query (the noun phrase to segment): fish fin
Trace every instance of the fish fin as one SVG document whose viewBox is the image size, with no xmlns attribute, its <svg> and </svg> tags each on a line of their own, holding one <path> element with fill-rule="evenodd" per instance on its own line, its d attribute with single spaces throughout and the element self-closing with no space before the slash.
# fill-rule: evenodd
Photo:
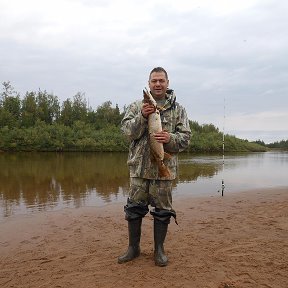
<svg viewBox="0 0 288 288">
<path fill-rule="evenodd" d="M 160 161 L 160 163 L 158 163 L 158 167 L 159 175 L 162 179 L 162 177 L 166 178 L 170 178 L 171 176 L 171 174 L 169 168 L 162 162 L 164 161 Z"/>
<path fill-rule="evenodd" d="M 172 157 L 169 153 L 165 152 L 164 153 L 164 159 L 171 159 Z"/>
</svg>

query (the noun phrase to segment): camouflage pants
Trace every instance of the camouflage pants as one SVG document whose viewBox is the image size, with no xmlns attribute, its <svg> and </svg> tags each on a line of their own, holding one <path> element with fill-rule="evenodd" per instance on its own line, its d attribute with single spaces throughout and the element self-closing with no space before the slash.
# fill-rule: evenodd
<svg viewBox="0 0 288 288">
<path fill-rule="evenodd" d="M 124 208 L 126 215 L 126 220 L 130 220 L 139 218 L 145 216 L 149 211 L 148 205 L 151 205 L 153 208 L 150 212 L 153 217 L 161 221 L 168 223 L 170 222 L 170 218 L 172 215 L 176 219 L 176 213 L 172 207 L 172 180 L 154 180 L 138 178 L 131 177 L 130 180 L 129 199 L 128 197 L 127 204 Z"/>
</svg>

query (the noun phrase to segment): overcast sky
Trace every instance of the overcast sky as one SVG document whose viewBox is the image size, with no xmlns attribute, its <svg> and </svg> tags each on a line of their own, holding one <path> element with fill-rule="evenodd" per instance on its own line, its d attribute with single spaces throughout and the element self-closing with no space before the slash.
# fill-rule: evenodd
<svg viewBox="0 0 288 288">
<path fill-rule="evenodd" d="M 261 139 L 268 143 L 288 138 L 288 16 L 288 1 L 280 0 L 201 0 L 197 1 L 167 0 L 43 0 L 0 0 L 0 82 L 10 81 L 15 90 L 23 97 L 26 91 L 37 91 L 41 89 L 58 96 L 61 102 L 74 96 L 78 92 L 83 92 L 93 109 L 109 100 L 121 109 L 137 99 L 141 99 L 143 87 L 147 85 L 148 75 L 151 69 L 157 66 L 162 66 L 169 72 L 170 88 L 174 89 L 178 100 L 186 108 L 189 118 L 196 121 L 200 124 L 211 123 L 228 133 L 244 139 L 253 140 Z"/>
</svg>

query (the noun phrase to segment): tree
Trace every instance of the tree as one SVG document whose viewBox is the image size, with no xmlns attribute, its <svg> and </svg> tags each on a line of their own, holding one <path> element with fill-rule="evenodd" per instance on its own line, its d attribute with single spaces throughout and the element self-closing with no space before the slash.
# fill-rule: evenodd
<svg viewBox="0 0 288 288">
<path fill-rule="evenodd" d="M 78 120 L 86 122 L 87 114 L 87 103 L 85 98 L 85 94 L 83 93 L 78 92 L 73 98 L 73 104 L 72 108 L 73 114 L 73 122 L 78 121 Z"/>
<path fill-rule="evenodd" d="M 66 126 L 72 126 L 73 122 L 73 105 L 71 100 L 69 99 L 68 99 L 63 102 L 60 115 L 60 122 Z"/>
<path fill-rule="evenodd" d="M 21 125 L 24 127 L 31 127 L 35 125 L 37 118 L 37 108 L 36 97 L 35 92 L 26 92 L 26 94 L 23 100 L 22 101 L 22 107 L 21 112 L 22 110 L 22 115 L 21 119 L 22 121 Z"/>
<path fill-rule="evenodd" d="M 96 128 L 99 129 L 104 128 L 108 126 L 119 126 L 122 118 L 123 118 L 123 116 L 120 112 L 120 110 L 117 104 L 116 103 L 116 108 L 112 108 L 112 103 L 111 101 L 107 101 L 102 104 L 103 105 L 98 106 L 94 118 L 95 122 L 93 123 Z"/>
<path fill-rule="evenodd" d="M 19 94 L 16 92 L 12 86 L 9 81 L 8 82 L 4 82 L 2 83 L 3 87 L 3 90 L 1 94 L 0 103 L 0 126 L 2 127 L 6 126 L 11 127 L 18 127 L 21 114 L 21 103 Z"/>
<path fill-rule="evenodd" d="M 43 121 L 48 124 L 51 124 L 59 118 L 60 113 L 60 109 L 58 97 L 47 93 L 48 92 L 44 91 L 39 90 L 36 98 L 37 106 L 37 118 L 42 121 Z"/>
<path fill-rule="evenodd" d="M 199 123 L 195 121 L 191 121 L 191 119 L 189 122 L 190 128 L 193 132 L 194 131 L 200 132 L 202 129 L 201 125 L 199 125 Z"/>
</svg>

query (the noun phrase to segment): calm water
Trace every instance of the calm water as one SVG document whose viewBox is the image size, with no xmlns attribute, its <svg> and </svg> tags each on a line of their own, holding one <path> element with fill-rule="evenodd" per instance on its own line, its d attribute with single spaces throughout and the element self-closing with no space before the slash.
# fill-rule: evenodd
<svg viewBox="0 0 288 288">
<path fill-rule="evenodd" d="M 19 214 L 29 214 L 41 211 L 57 210 L 67 207 L 75 208 L 83 206 L 101 206 L 113 202 L 120 202 L 124 204 L 126 200 L 129 182 L 129 177 L 126 163 L 127 153 L 12 153 L 0 153 L 0 220 Z M 218 192 L 221 188 L 221 180 L 224 179 L 225 185 L 224 194 L 254 188 L 282 186 L 288 186 L 288 152 L 268 152 L 262 153 L 241 154 L 225 156 L 224 168 L 221 156 L 194 155 L 181 153 L 179 163 L 179 178 L 175 183 L 173 193 L 174 197 L 183 196 L 222 196 Z"/>
</svg>

